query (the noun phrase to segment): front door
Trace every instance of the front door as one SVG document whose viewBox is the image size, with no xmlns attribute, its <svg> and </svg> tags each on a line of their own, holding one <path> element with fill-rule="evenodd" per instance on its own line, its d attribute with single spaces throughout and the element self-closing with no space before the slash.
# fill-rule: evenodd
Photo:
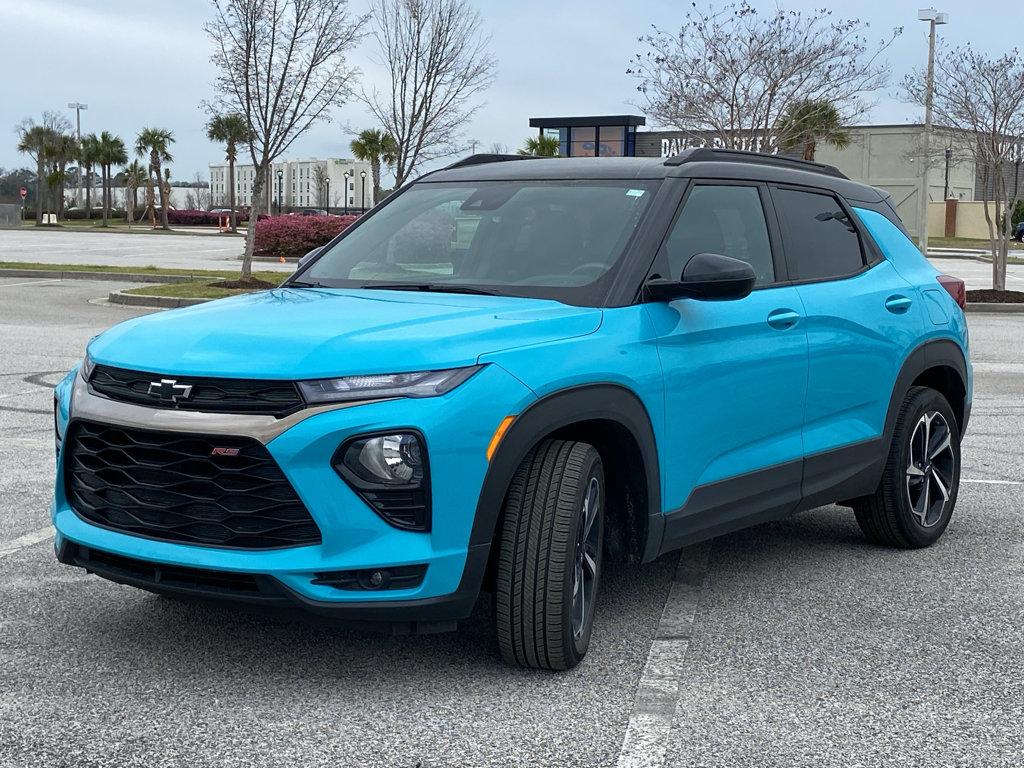
<svg viewBox="0 0 1024 769">
<path fill-rule="evenodd" d="M 756 289 L 744 299 L 723 301 L 684 299 L 646 305 L 655 327 L 665 382 L 665 450 L 662 464 L 664 509 L 668 511 L 663 550 L 760 520 L 789 514 L 798 504 L 802 467 L 802 430 L 809 357 L 798 288 L 788 285 L 767 189 L 758 183 L 694 182 L 657 259 L 655 269 L 662 276 L 678 279 L 688 258 L 703 252 L 723 254 L 751 263 L 757 277 Z"/>
</svg>

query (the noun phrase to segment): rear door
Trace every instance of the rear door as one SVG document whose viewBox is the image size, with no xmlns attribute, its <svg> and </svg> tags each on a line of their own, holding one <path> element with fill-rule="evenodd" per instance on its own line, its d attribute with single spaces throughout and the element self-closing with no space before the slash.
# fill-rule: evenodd
<svg viewBox="0 0 1024 769">
<path fill-rule="evenodd" d="M 806 507 L 836 497 L 833 491 L 885 456 L 880 441 L 893 387 L 906 350 L 921 331 L 921 308 L 915 292 L 871 242 L 844 201 L 827 191 L 773 184 L 770 190 L 781 227 L 788 270 L 804 308 L 809 360 L 803 442 L 806 460 L 803 487 Z"/>
<path fill-rule="evenodd" d="M 757 277 L 756 289 L 742 300 L 702 301 L 687 298 L 647 305 L 656 333 L 665 382 L 665 454 L 662 459 L 664 509 L 672 511 L 666 520 L 665 550 L 683 544 L 696 534 L 719 533 L 751 520 L 751 516 L 781 514 L 792 510 L 798 501 L 801 471 L 804 400 L 807 378 L 807 341 L 801 318 L 803 311 L 797 289 L 786 284 L 787 279 L 767 189 L 758 183 L 713 180 L 693 182 L 655 262 L 655 273 L 678 280 L 689 257 L 702 252 L 718 253 L 751 263 Z"/>
</svg>

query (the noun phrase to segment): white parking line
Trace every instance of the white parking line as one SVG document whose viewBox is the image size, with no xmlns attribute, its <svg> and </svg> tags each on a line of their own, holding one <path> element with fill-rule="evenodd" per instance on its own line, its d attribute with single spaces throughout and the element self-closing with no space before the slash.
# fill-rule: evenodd
<svg viewBox="0 0 1024 769">
<path fill-rule="evenodd" d="M 638 686 L 632 711 L 617 763 L 618 767 L 664 766 L 666 758 L 666 747 L 681 691 L 685 656 L 692 634 L 694 618 L 707 573 L 711 541 L 683 549 L 680 555 L 674 580 Z"/>
<path fill-rule="evenodd" d="M 15 283 L 11 284 L 0 284 L 0 288 L 21 286 L 30 285 L 49 283 L 60 282 L 60 279 L 47 279 L 45 280 L 39 280 Z"/>
<path fill-rule="evenodd" d="M 5 557 L 25 548 L 38 544 L 47 540 L 54 536 L 54 529 L 50 526 L 28 533 L 6 543 L 0 544 L 0 558 Z"/>
<path fill-rule="evenodd" d="M 1024 481 L 990 479 L 989 479 L 961 479 L 961 483 L 997 484 L 1000 485 L 1024 485 Z"/>
</svg>

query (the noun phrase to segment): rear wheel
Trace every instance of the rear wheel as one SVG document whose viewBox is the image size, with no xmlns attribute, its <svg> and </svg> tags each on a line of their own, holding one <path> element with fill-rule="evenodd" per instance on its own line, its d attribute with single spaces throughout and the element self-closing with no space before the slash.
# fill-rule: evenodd
<svg viewBox="0 0 1024 769">
<path fill-rule="evenodd" d="M 598 450 L 586 443 L 561 440 L 544 440 L 524 460 L 513 478 L 504 505 L 495 600 L 495 617 L 500 650 L 505 661 L 529 667 L 556 670 L 572 669 L 583 658 L 589 645 L 602 563 L 605 487 L 603 468 Z"/>
<path fill-rule="evenodd" d="M 960 437 L 958 424 L 946 399 L 937 391 L 923 387 L 914 387 L 907 393 L 898 415 L 888 458 L 879 487 L 873 495 L 856 500 L 853 505 L 858 523 L 867 537 L 875 543 L 904 548 L 918 548 L 930 545 L 939 539 L 950 521 L 957 497 L 960 472 Z"/>
</svg>

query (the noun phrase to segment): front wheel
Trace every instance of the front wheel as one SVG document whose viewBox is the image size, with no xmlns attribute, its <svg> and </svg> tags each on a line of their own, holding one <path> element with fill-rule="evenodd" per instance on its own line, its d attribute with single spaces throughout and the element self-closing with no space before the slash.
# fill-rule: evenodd
<svg viewBox="0 0 1024 769">
<path fill-rule="evenodd" d="M 921 548 L 936 542 L 949 524 L 957 498 L 961 460 L 959 427 L 951 408 L 942 394 L 930 388 L 914 387 L 906 395 L 897 418 L 887 462 L 878 488 L 873 495 L 856 500 L 853 506 L 859 526 L 868 538 L 875 543 L 904 548 Z"/>
<path fill-rule="evenodd" d="M 496 629 L 502 657 L 508 662 L 534 668 L 560 670 L 572 668 L 582 660 L 589 646 L 602 562 L 604 523 L 605 482 L 601 459 L 596 449 L 588 444 L 563 440 L 545 440 L 528 454 L 513 477 L 504 505 L 495 600 Z"/>
</svg>

